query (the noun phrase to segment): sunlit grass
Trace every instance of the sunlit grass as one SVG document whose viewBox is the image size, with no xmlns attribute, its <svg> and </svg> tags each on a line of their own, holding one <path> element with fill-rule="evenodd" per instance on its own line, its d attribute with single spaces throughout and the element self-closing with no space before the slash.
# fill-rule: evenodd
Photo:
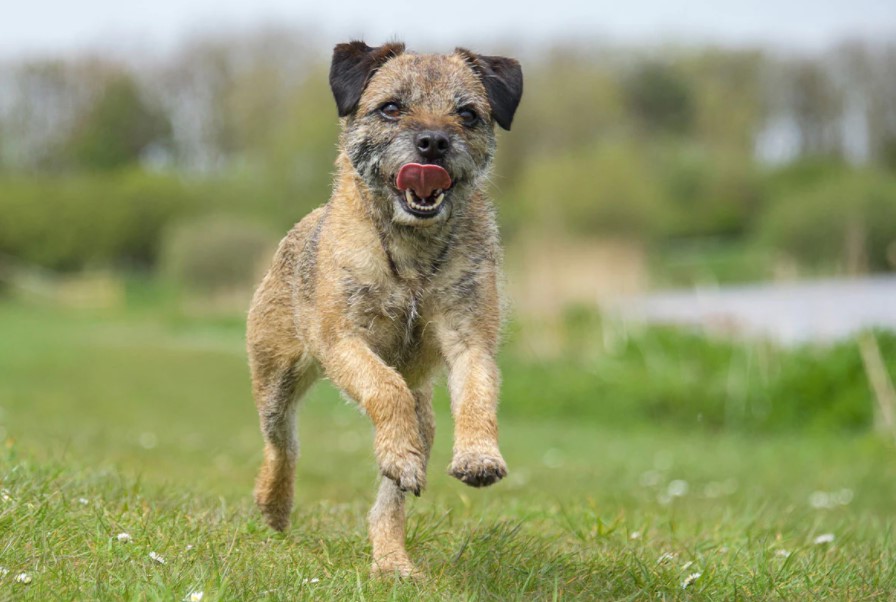
<svg viewBox="0 0 896 602">
<path fill-rule="evenodd" d="M 517 410 L 504 417 L 500 439 L 511 470 L 505 481 L 486 491 L 467 488 L 444 473 L 450 457 L 451 424 L 444 395 L 438 397 L 438 433 L 427 492 L 410 503 L 409 551 L 428 576 L 420 582 L 371 581 L 364 519 L 374 494 L 375 472 L 368 421 L 324 383 L 311 392 L 298 422 L 302 443 L 293 526 L 282 536 L 267 530 L 251 503 L 250 490 L 262 447 L 249 391 L 239 326 L 163 319 L 152 315 L 99 316 L 0 305 L 0 426 L 5 444 L 0 469 L 0 599 L 187 599 L 201 591 L 204 599 L 482 599 L 637 599 L 654 598 L 889 599 L 896 585 L 891 501 L 896 497 L 896 466 L 891 445 L 869 435 L 833 436 L 788 432 L 765 436 L 675 428 L 641 422 L 621 426 L 592 420 L 528 419 Z M 551 389 L 533 389 L 527 394 L 551 403 Z"/>
</svg>

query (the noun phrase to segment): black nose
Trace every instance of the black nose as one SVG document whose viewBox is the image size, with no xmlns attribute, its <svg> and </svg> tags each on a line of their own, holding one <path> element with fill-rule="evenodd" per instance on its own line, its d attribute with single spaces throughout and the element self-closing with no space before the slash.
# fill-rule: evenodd
<svg viewBox="0 0 896 602">
<path fill-rule="evenodd" d="M 426 159 L 433 160 L 443 157 L 448 151 L 451 145 L 450 140 L 447 135 L 441 132 L 432 130 L 427 130 L 418 133 L 415 137 L 415 144 L 422 157 Z"/>
</svg>

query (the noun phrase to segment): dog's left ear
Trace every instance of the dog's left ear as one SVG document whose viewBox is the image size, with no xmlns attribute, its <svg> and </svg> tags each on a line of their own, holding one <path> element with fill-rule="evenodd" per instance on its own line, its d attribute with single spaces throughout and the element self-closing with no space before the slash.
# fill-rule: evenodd
<svg viewBox="0 0 896 602">
<path fill-rule="evenodd" d="M 455 52 L 464 59 L 481 79 L 485 87 L 495 121 L 506 130 L 510 130 L 513 118 L 522 96 L 523 88 L 523 76 L 519 62 L 514 59 L 497 56 L 479 55 L 463 48 L 457 48 Z"/>
<path fill-rule="evenodd" d="M 368 82 L 377 69 L 388 60 L 403 53 L 405 49 L 404 43 L 389 43 L 379 47 L 370 47 L 360 40 L 346 43 L 335 45 L 329 76 L 330 85 L 335 99 L 340 117 L 345 117 L 354 111 Z"/>
</svg>

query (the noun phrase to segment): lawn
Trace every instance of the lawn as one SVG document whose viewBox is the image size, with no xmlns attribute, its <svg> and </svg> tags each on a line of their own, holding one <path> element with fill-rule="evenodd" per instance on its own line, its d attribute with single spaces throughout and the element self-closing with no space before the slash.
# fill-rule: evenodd
<svg viewBox="0 0 896 602">
<path fill-rule="evenodd" d="M 636 599 L 892 599 L 896 591 L 893 504 L 896 495 L 894 445 L 868 433 L 789 429 L 761 434 L 727 429 L 688 428 L 659 421 L 604 422 L 585 415 L 527 418 L 524 407 L 552 403 L 553 384 L 525 389 L 511 385 L 524 368 L 505 360 L 505 381 L 501 441 L 511 474 L 494 488 L 474 490 L 447 476 L 452 429 L 444 392 L 437 398 L 438 430 L 427 492 L 410 503 L 409 551 L 428 576 L 420 581 L 369 580 L 365 514 L 373 498 L 376 475 L 369 422 L 324 382 L 308 395 L 298 421 L 302 447 L 293 525 L 283 536 L 268 531 L 251 504 L 251 486 L 262 448 L 248 386 L 240 319 L 198 320 L 147 308 L 98 313 L 0 302 L 0 568 L 0 599 L 156 600 L 201 600 Z"/>
</svg>

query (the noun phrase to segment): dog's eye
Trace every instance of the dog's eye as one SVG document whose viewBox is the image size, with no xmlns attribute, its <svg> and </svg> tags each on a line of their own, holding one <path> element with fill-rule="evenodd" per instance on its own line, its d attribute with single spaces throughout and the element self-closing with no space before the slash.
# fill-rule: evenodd
<svg viewBox="0 0 896 602">
<path fill-rule="evenodd" d="M 479 118 L 476 112 L 472 108 L 468 107 L 464 107 L 459 110 L 458 113 L 464 126 L 472 126 L 476 124 Z"/>
<path fill-rule="evenodd" d="M 379 110 L 380 114 L 387 119 L 394 120 L 399 118 L 401 114 L 401 107 L 397 103 L 393 102 L 388 102 L 381 106 Z"/>
</svg>

